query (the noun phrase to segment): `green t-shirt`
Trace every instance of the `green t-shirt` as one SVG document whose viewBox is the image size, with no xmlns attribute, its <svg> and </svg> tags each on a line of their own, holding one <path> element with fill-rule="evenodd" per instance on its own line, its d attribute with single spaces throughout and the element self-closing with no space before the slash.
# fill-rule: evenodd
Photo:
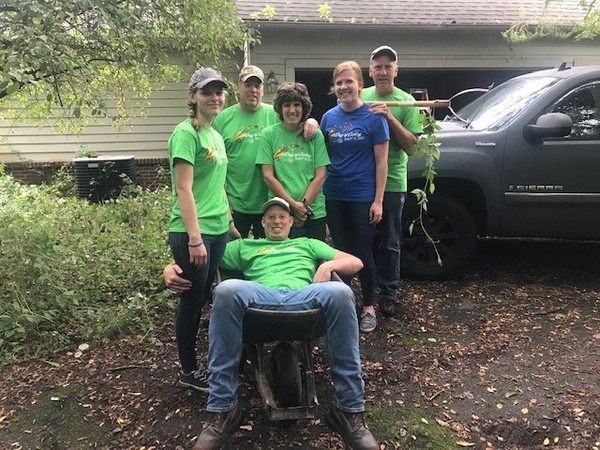
<svg viewBox="0 0 600 450">
<path fill-rule="evenodd" d="M 390 134 L 391 138 L 389 146 L 388 161 L 388 175 L 385 190 L 389 192 L 407 192 L 407 165 L 408 155 L 399 147 L 390 129 Z M 390 107 L 389 109 L 393 116 L 408 130 L 417 135 L 422 133 L 422 127 L 419 121 L 419 109 L 416 107 Z M 361 98 L 366 101 L 415 101 L 412 96 L 396 87 L 391 94 L 381 97 L 377 96 L 375 86 L 367 88 L 363 89 L 361 93 Z"/>
<path fill-rule="evenodd" d="M 319 130 L 313 139 L 307 143 L 300 132 L 290 132 L 280 123 L 264 129 L 260 134 L 258 155 L 256 161 L 257 166 L 264 164 L 272 165 L 276 176 L 290 196 L 296 200 L 301 201 L 306 190 L 313 179 L 317 168 L 326 166 L 330 164 L 322 132 Z M 326 216 L 324 195 L 321 190 L 311 205 L 315 220 Z M 273 192 L 269 191 L 269 197 L 275 196 Z"/>
<path fill-rule="evenodd" d="M 176 178 L 173 161 L 176 157 L 188 162 L 194 166 L 192 191 L 194 196 L 201 233 L 212 235 L 218 235 L 228 231 L 228 206 L 224 190 L 224 186 L 227 169 L 227 157 L 223 141 L 220 135 L 212 128 L 202 128 L 197 132 L 191 124 L 192 120 L 188 119 L 176 126 L 168 141 L 172 188 L 172 206 L 169 231 L 178 232 L 186 232 L 180 210 L 176 187 Z"/>
<path fill-rule="evenodd" d="M 257 282 L 269 288 L 282 289 L 301 289 L 312 283 L 318 262 L 332 260 L 337 252 L 334 248 L 316 239 L 302 237 L 280 241 L 265 239 L 241 239 L 229 242 L 226 247 L 225 253 L 220 265 L 224 269 L 241 271 L 248 280 Z"/>
<path fill-rule="evenodd" d="M 223 137 L 229 162 L 226 183 L 226 189 L 232 209 L 238 212 L 250 214 L 262 214 L 261 206 L 268 198 L 268 189 L 263 179 L 261 170 L 255 165 L 258 148 L 259 133 L 266 127 L 279 122 L 278 116 L 270 105 L 262 104 L 254 113 L 244 113 L 237 104 L 225 109 L 216 117 L 213 126 Z"/>
</svg>

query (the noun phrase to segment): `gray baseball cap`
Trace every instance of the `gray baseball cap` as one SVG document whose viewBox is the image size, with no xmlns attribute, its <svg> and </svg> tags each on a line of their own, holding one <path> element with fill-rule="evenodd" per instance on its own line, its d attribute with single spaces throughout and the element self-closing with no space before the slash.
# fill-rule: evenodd
<svg viewBox="0 0 600 450">
<path fill-rule="evenodd" d="M 201 89 L 211 82 L 216 81 L 220 83 L 223 88 L 227 88 L 227 84 L 223 80 L 219 73 L 215 69 L 211 68 L 200 68 L 195 71 L 189 81 L 188 86 L 190 90 L 196 88 Z"/>
<path fill-rule="evenodd" d="M 288 202 L 285 200 L 279 197 L 273 197 L 273 198 L 269 200 L 262 205 L 262 210 L 264 214 L 270 206 L 279 206 L 285 209 L 289 212 L 291 212 L 290 206 Z"/>
<path fill-rule="evenodd" d="M 390 57 L 393 61 L 397 61 L 398 58 L 397 53 L 394 49 L 389 46 L 385 45 L 379 47 L 372 51 L 370 59 L 372 60 L 377 57 L 380 56 L 384 55 Z"/>
</svg>

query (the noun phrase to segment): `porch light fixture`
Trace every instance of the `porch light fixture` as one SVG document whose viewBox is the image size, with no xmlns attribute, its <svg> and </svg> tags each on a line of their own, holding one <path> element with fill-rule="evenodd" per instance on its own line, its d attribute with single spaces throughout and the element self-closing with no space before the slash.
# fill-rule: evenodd
<svg viewBox="0 0 600 450">
<path fill-rule="evenodd" d="M 268 93 L 274 93 L 276 90 L 279 83 L 275 76 L 274 71 L 271 71 L 267 77 L 265 81 L 265 91 Z"/>
</svg>

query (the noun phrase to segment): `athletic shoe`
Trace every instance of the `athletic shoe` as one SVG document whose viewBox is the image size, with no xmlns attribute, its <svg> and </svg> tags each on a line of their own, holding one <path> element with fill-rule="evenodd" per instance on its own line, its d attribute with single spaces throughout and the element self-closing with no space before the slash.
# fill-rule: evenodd
<svg viewBox="0 0 600 450">
<path fill-rule="evenodd" d="M 195 389 L 202 392 L 208 392 L 208 381 L 209 371 L 200 364 L 199 368 L 187 374 L 180 370 L 178 373 L 178 384 L 183 387 Z"/>
<path fill-rule="evenodd" d="M 379 310 L 380 314 L 384 316 L 389 318 L 394 316 L 396 312 L 396 304 L 394 299 L 390 298 L 382 298 L 379 304 Z"/>
<path fill-rule="evenodd" d="M 370 313 L 366 312 L 361 315 L 360 322 L 359 330 L 364 333 L 369 333 L 375 330 L 378 324 L 377 319 L 375 314 Z"/>
</svg>

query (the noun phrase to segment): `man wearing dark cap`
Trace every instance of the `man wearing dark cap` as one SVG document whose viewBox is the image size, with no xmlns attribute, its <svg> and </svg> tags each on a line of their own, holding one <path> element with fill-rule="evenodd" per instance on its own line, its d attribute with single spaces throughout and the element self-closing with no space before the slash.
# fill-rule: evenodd
<svg viewBox="0 0 600 450">
<path fill-rule="evenodd" d="M 419 122 L 419 110 L 415 107 L 389 107 L 380 102 L 391 101 L 414 101 L 414 97 L 393 85 L 398 74 L 397 53 L 393 48 L 385 45 L 377 48 L 371 53 L 369 69 L 369 75 L 374 82 L 374 86 L 364 89 L 361 94 L 362 99 L 371 103 L 370 111 L 385 117 L 389 125 L 391 137 L 388 156 L 388 174 L 383 203 L 383 218 L 377 227 L 380 232 L 380 242 L 377 263 L 377 276 L 380 294 L 379 303 L 379 310 L 382 315 L 390 317 L 394 315 L 396 310 L 396 297 L 400 276 L 400 261 L 401 217 L 407 189 L 407 161 L 418 141 L 418 135 L 422 133 L 422 128 Z"/>
<path fill-rule="evenodd" d="M 223 110 L 214 121 L 213 126 L 223 137 L 228 158 L 228 169 L 226 181 L 226 187 L 235 225 L 242 237 L 247 237 L 251 228 L 255 238 L 265 237 L 261 222 L 261 205 L 266 201 L 268 193 L 267 187 L 263 180 L 262 173 L 255 165 L 258 148 L 258 135 L 265 127 L 278 123 L 279 119 L 271 106 L 262 102 L 264 91 L 263 85 L 264 77 L 263 71 L 257 66 L 250 65 L 242 68 L 239 75 L 238 86 L 238 103 Z"/>
<path fill-rule="evenodd" d="M 326 424 L 341 435 L 348 447 L 357 450 L 378 450 L 378 444 L 366 425 L 364 418 L 364 384 L 361 373 L 358 333 L 358 325 L 353 292 L 345 283 L 330 281 L 332 271 L 349 276 L 363 268 L 360 259 L 332 248 L 319 240 L 307 238 L 288 238 L 294 221 L 288 202 L 277 196 L 262 205 L 262 223 L 266 235 L 265 239 L 242 239 L 228 242 L 221 267 L 242 272 L 247 279 L 227 279 L 215 288 L 213 306 L 209 328 L 209 393 L 207 406 L 210 416 L 193 448 L 197 450 L 220 449 L 242 422 L 242 415 L 237 396 L 239 377 L 238 364 L 242 346 L 242 324 L 246 308 L 286 310 L 305 310 L 319 307 L 323 309 L 326 319 L 328 354 L 334 388 L 333 404 L 325 417 Z M 172 281 L 165 274 L 167 286 L 172 287 Z"/>
</svg>

